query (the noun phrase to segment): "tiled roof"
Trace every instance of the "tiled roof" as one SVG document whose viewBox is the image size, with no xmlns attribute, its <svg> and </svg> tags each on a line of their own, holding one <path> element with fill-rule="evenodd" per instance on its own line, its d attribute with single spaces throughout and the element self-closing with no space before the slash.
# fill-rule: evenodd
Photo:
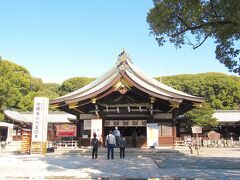
<svg viewBox="0 0 240 180">
<path fill-rule="evenodd" d="M 10 119 L 17 122 L 22 123 L 32 123 L 33 119 L 33 113 L 31 112 L 20 112 L 8 110 L 5 110 L 4 113 L 5 116 Z M 68 120 L 72 119 L 76 119 L 77 118 L 73 115 L 67 113 L 61 112 L 49 112 L 48 117 L 48 122 L 51 123 L 67 123 L 71 122 Z"/>
<path fill-rule="evenodd" d="M 4 122 L 0 122 L 0 127 L 13 127 L 13 124 L 8 123 Z"/>
<path fill-rule="evenodd" d="M 215 114 L 214 112 L 213 117 L 217 118 L 217 121 L 220 122 L 226 122 L 224 123 L 231 122 L 236 122 L 234 123 L 240 122 L 240 110 L 217 110 L 219 111 L 215 111 Z"/>
<path fill-rule="evenodd" d="M 155 93 L 156 97 L 160 96 L 165 97 L 169 100 L 173 97 L 173 101 L 179 99 L 184 100 L 189 100 L 195 102 L 200 102 L 198 103 L 204 102 L 204 98 L 193 96 L 177 90 L 165 85 L 158 81 L 154 79 L 149 77 L 143 73 L 136 67 L 135 67 L 130 59 L 128 54 L 124 50 L 119 56 L 118 61 L 115 66 L 94 81 L 87 85 L 73 92 L 52 100 L 49 102 L 52 104 L 63 102 L 74 102 L 74 100 L 78 101 L 80 97 L 85 97 L 90 98 L 86 95 L 94 94 L 94 96 L 101 91 L 102 88 L 106 86 L 111 84 L 118 77 L 123 77 L 125 73 L 125 75 L 137 84 L 150 93 Z"/>
</svg>

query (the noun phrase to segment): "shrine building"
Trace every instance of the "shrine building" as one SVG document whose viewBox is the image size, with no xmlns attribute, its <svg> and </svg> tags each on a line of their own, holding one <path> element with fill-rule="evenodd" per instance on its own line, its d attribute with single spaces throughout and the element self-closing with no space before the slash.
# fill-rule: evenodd
<svg viewBox="0 0 240 180">
<path fill-rule="evenodd" d="M 158 130 L 158 146 L 172 146 L 177 137 L 176 130 L 176 120 L 179 115 L 181 115 L 197 106 L 201 105 L 204 101 L 203 97 L 198 97 L 181 92 L 163 84 L 160 82 L 143 74 L 132 62 L 128 54 L 124 50 L 119 56 L 116 64 L 104 74 L 89 84 L 75 91 L 50 101 L 50 104 L 54 107 L 62 111 L 75 115 L 77 120 L 77 137 L 88 145 L 92 132 L 90 127 L 100 120 L 101 138 L 102 143 L 110 130 L 114 130 L 117 126 L 119 130 L 126 137 L 129 147 L 131 147 L 132 134 L 135 130 L 137 133 L 137 147 L 147 147 L 147 124 L 152 123 L 157 124 Z"/>
</svg>

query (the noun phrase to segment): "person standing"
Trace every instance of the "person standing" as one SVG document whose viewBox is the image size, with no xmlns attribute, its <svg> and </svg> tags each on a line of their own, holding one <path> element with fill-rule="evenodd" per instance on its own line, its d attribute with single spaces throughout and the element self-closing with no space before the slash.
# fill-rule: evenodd
<svg viewBox="0 0 240 180">
<path fill-rule="evenodd" d="M 118 142 L 121 135 L 119 129 L 118 131 L 118 127 L 115 127 L 115 129 L 112 134 L 115 136 L 116 142 L 116 147 L 119 147 L 119 143 Z"/>
<path fill-rule="evenodd" d="M 92 141 L 91 139 L 92 153 L 92 159 L 95 159 L 93 158 L 97 159 L 97 154 L 98 156 L 97 152 L 98 154 L 98 139 L 95 137 L 97 136 L 95 132 L 93 135 Z"/>
<path fill-rule="evenodd" d="M 114 147 L 116 146 L 116 142 L 115 137 L 112 133 L 111 129 L 109 132 L 109 136 L 108 134 L 106 138 L 105 144 L 107 147 L 107 158 L 110 159 L 110 152 L 111 154 L 111 159 L 114 159 Z"/>
<path fill-rule="evenodd" d="M 121 160 L 123 158 L 124 159 L 125 158 L 125 154 L 126 140 L 124 136 L 123 135 L 119 138 L 119 141 L 120 155 Z"/>
</svg>

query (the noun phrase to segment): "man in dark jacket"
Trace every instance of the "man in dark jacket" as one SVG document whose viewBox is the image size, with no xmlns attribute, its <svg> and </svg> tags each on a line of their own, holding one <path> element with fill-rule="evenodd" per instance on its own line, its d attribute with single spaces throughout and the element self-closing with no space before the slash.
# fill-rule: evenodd
<svg viewBox="0 0 240 180">
<path fill-rule="evenodd" d="M 95 159 L 97 159 L 98 145 L 98 139 L 96 137 L 96 133 L 94 133 L 93 136 L 91 143 L 92 149 L 92 158 L 93 160 L 95 156 Z"/>
<path fill-rule="evenodd" d="M 124 136 L 122 135 L 119 139 L 120 154 L 120 158 L 124 158 L 123 159 L 125 158 L 125 154 L 126 140 Z"/>
</svg>

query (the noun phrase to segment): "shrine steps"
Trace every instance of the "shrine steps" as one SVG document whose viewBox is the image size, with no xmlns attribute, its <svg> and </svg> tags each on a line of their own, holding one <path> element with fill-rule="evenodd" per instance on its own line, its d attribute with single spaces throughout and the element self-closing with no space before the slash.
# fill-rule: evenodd
<svg viewBox="0 0 240 180">
<path fill-rule="evenodd" d="M 180 151 L 169 147 L 167 148 L 155 149 L 151 149 L 133 148 L 126 148 L 125 152 L 126 154 L 137 155 L 152 155 L 166 153 L 180 153 Z M 60 148 L 54 150 L 54 154 L 62 154 L 69 155 L 73 154 L 80 155 L 90 155 L 92 152 L 91 148 L 78 148 L 72 149 Z M 107 148 L 99 148 L 98 152 L 99 156 L 101 154 L 107 154 Z M 115 148 L 113 152 L 119 154 L 119 148 Z"/>
</svg>

